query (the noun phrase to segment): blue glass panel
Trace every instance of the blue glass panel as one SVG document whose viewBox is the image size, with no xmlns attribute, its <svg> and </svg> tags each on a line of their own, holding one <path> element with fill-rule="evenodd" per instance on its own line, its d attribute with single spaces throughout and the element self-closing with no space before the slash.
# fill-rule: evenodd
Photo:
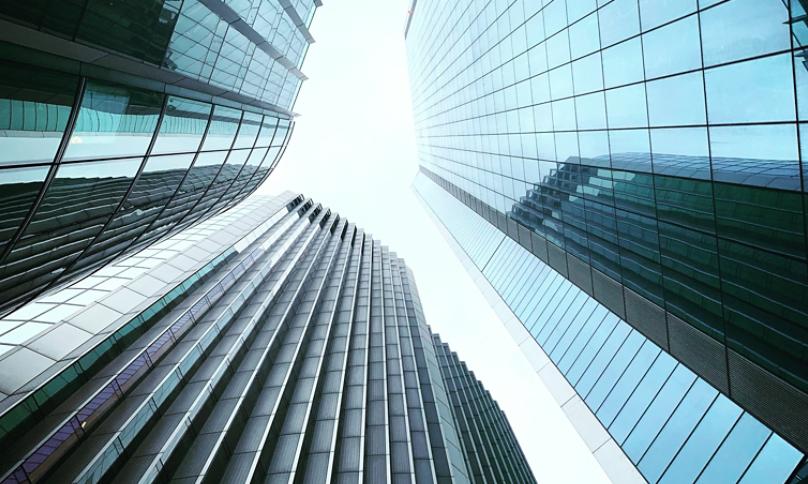
<svg viewBox="0 0 808 484">
<path fill-rule="evenodd" d="M 643 52 L 645 63 L 645 75 L 649 79 L 690 71 L 702 67 L 699 34 L 698 16 L 693 15 L 656 30 L 644 34 L 642 38 Z"/>
<path fill-rule="evenodd" d="M 206 129 L 212 108 L 210 104 L 189 100 L 174 96 L 170 96 L 167 102 L 166 111 L 156 140 L 151 152 L 153 154 L 160 154 L 193 152 L 197 151 Z"/>
<path fill-rule="evenodd" d="M 590 319 L 594 311 L 598 308 L 599 304 L 593 298 L 588 298 L 579 311 L 572 314 L 570 310 L 565 316 L 569 321 L 558 325 L 545 348 L 552 360 L 557 363 L 567 350 L 570 345 L 581 331 L 583 327 Z"/>
<path fill-rule="evenodd" d="M 796 129 L 796 124 L 762 125 L 715 127 L 709 127 L 712 158 L 713 180 L 718 181 L 793 190 L 800 190 L 800 181 Z"/>
<path fill-rule="evenodd" d="M 569 39 L 567 31 L 565 30 L 549 38 L 546 43 L 549 68 L 554 68 L 570 61 L 570 50 Z"/>
<path fill-rule="evenodd" d="M 567 297 L 549 319 L 549 322 L 544 327 L 537 340 L 547 354 L 551 353 L 562 334 L 568 329 L 570 324 L 580 311 L 589 298 L 583 291 L 570 291 Z"/>
<path fill-rule="evenodd" d="M 707 96 L 707 108 L 711 123 L 721 124 L 784 121 L 795 121 L 794 87 L 790 54 L 783 54 L 705 70 L 705 81 Z"/>
<path fill-rule="evenodd" d="M 691 13 L 695 12 L 697 8 L 696 0 L 640 0 L 639 5 L 642 29 L 645 31 L 654 28 Z"/>
<path fill-rule="evenodd" d="M 531 318 L 536 320 L 534 323 L 528 327 L 534 338 L 538 338 L 538 334 L 544 327 L 548 320 L 550 315 L 558 308 L 560 303 L 566 298 L 567 298 L 573 285 L 565 279 L 558 291 L 547 301 L 546 305 L 538 305 Z"/>
<path fill-rule="evenodd" d="M 598 382 L 601 375 L 628 336 L 632 330 L 626 323 L 619 321 L 617 325 L 608 338 L 597 351 L 597 354 L 578 383 L 575 386 L 576 391 L 581 395 L 587 396 L 594 385 Z"/>
<path fill-rule="evenodd" d="M 613 130 L 609 131 L 612 166 L 616 169 L 623 169 L 642 172 L 651 172 L 651 163 L 649 139 L 649 133 L 647 129 L 632 129 L 628 130 Z"/>
<path fill-rule="evenodd" d="M 619 411 L 631 395 L 643 377 L 649 370 L 660 353 L 661 350 L 649 340 L 646 340 L 640 350 L 615 385 L 597 412 L 597 416 L 605 427 L 609 427 Z"/>
<path fill-rule="evenodd" d="M 785 441 L 778 434 L 773 434 L 745 473 L 739 484 L 750 484 L 766 482 L 784 482 L 792 472 L 803 456 L 799 451 Z"/>
<path fill-rule="evenodd" d="M 725 396 L 720 394 L 716 400 L 662 477 L 659 483 L 670 484 L 675 484 L 695 481 L 705 466 L 741 415 L 742 410 Z"/>
<path fill-rule="evenodd" d="M 609 46 L 626 39 L 639 33 L 639 19 L 638 4 L 637 0 L 615 0 L 598 11 L 600 23 L 601 43 L 604 47 Z"/>
<path fill-rule="evenodd" d="M 749 414 L 745 413 L 742 416 L 698 479 L 697 484 L 732 484 L 737 482 L 771 434 L 771 431 Z"/>
<path fill-rule="evenodd" d="M 683 365 L 679 364 L 644 414 L 625 442 L 622 447 L 630 459 L 636 464 L 644 454 L 658 433 L 677 407 L 696 379 L 695 375 Z"/>
<path fill-rule="evenodd" d="M 698 379 L 671 417 L 641 460 L 638 467 L 644 476 L 651 482 L 656 482 L 661 476 L 683 444 L 693 431 L 716 397 L 718 392 L 703 380 Z"/>
<path fill-rule="evenodd" d="M 592 336 L 587 342 L 580 354 L 571 366 L 570 370 L 566 375 L 570 384 L 577 387 L 579 381 L 597 354 L 620 320 L 613 313 L 609 313 Z"/>
<path fill-rule="evenodd" d="M 628 399 L 611 424 L 608 428 L 610 433 L 618 444 L 622 444 L 626 438 L 670 376 L 677 364 L 676 360 L 666 353 L 662 351 L 631 395 L 625 395 Z"/>
<path fill-rule="evenodd" d="M 537 277 L 535 281 L 530 286 L 526 292 L 524 297 L 514 311 L 514 312 L 522 321 L 526 321 L 526 317 L 528 314 L 528 308 L 532 309 L 532 304 L 534 304 L 551 284 L 561 276 L 554 272 L 546 266 Z"/>
<path fill-rule="evenodd" d="M 639 332 L 632 330 L 630 334 L 599 377 L 597 382 L 589 393 L 585 395 L 586 404 L 596 412 L 614 387 L 619 378 L 623 374 L 646 340 Z"/>
<path fill-rule="evenodd" d="M 609 128 L 639 128 L 648 126 L 647 112 L 645 90 L 645 84 L 640 83 L 630 86 L 608 90 L 606 92 L 606 102 Z M 624 151 L 635 151 L 639 148 L 633 147 L 626 147 Z M 642 150 L 647 152 L 647 138 L 645 144 Z"/>
<path fill-rule="evenodd" d="M 565 349 L 562 343 L 556 349 L 554 357 L 559 370 L 566 375 L 573 364 L 581 354 L 585 346 L 593 336 L 596 331 L 601 325 L 608 314 L 608 310 L 603 305 L 598 305 L 595 310 L 584 322 L 583 326 L 580 330 L 574 337 L 568 349 Z"/>
<path fill-rule="evenodd" d="M 649 122 L 650 126 L 668 126 L 701 125 L 706 124 L 706 114 L 702 72 L 688 74 L 666 78 L 646 83 Z"/>
<path fill-rule="evenodd" d="M 639 37 L 635 38 L 605 49 L 601 53 L 602 57 L 604 85 L 608 88 L 629 84 L 644 80 L 643 60 L 643 48 Z"/>
<path fill-rule="evenodd" d="M 599 31 L 597 13 L 592 13 L 585 18 L 574 24 L 569 27 L 569 32 L 571 55 L 572 59 L 576 59 L 593 52 L 597 51 L 600 47 Z M 576 4 L 583 2 L 572 2 Z"/>
<path fill-rule="evenodd" d="M 88 81 L 77 118 L 75 127 L 63 160 L 85 160 L 132 156 L 144 156 L 156 129 L 163 102 L 163 94 L 115 84 L 92 81 Z"/>
<path fill-rule="evenodd" d="M 574 100 L 572 98 L 553 102 L 552 101 L 553 122 L 555 131 L 571 131 L 576 129 L 575 107 Z M 559 159 L 566 159 L 566 157 L 559 155 Z"/>
<path fill-rule="evenodd" d="M 566 4 L 566 0 L 562 0 L 558 1 L 553 1 L 546 5 L 542 12 L 544 15 L 544 22 L 546 34 L 549 36 L 559 31 L 567 26 Z"/>
<path fill-rule="evenodd" d="M 601 53 L 596 53 L 575 61 L 572 65 L 574 84 L 574 90 L 576 95 L 597 91 L 603 89 L 603 69 L 601 65 Z"/>
<path fill-rule="evenodd" d="M 705 66 L 710 66 L 785 50 L 790 48 L 790 35 L 788 23 L 789 17 L 786 5 L 780 0 L 732 0 L 700 13 L 703 55 Z"/>
<path fill-rule="evenodd" d="M 605 99 L 603 92 L 598 92 L 592 94 L 576 97 L 575 101 L 577 117 L 577 122 L 579 129 L 605 129 L 607 126 L 606 120 Z"/>
<path fill-rule="evenodd" d="M 549 72 L 551 92 L 551 98 L 555 100 L 573 96 L 573 88 L 571 64 L 566 64 Z"/>
<path fill-rule="evenodd" d="M 583 164 L 592 165 L 599 165 L 604 164 L 610 167 L 610 159 L 608 135 L 607 131 L 583 131 L 578 134 L 580 152 L 580 156 Z"/>
</svg>

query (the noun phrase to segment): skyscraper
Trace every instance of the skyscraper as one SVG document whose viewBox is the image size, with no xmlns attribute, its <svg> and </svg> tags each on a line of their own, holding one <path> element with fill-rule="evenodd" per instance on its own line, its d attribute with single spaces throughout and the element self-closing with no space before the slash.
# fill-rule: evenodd
<svg viewBox="0 0 808 484">
<path fill-rule="evenodd" d="M 44 292 L 63 285 L 113 260 L 214 214 L 244 199 L 265 179 L 279 161 L 294 125 L 293 104 L 305 75 L 299 70 L 312 37 L 308 29 L 318 1 L 262 0 L 239 2 L 212 0 L 149 0 L 136 2 L 96 0 L 65 2 L 38 1 L 4 2 L 0 6 L 0 288 L 0 317 Z"/>
<path fill-rule="evenodd" d="M 805 455 L 808 450 L 808 220 L 803 136 L 808 78 L 804 57 L 806 11 L 799 1 L 748 0 L 664 2 L 651 0 L 474 1 L 462 4 L 441 0 L 421 0 L 410 9 L 405 30 L 420 167 L 414 186 L 542 376 L 611 477 L 642 482 L 779 482 L 808 478 Z"/>
<path fill-rule="evenodd" d="M 355 225 L 301 195 L 287 192 L 277 197 L 253 197 L 234 208 L 101 269 L 86 278 L 32 303 L 62 307 L 63 321 L 47 328 L 33 322 L 25 324 L 26 339 L 0 355 L 0 430 L 1 483 L 91 482 L 367 483 L 536 483 L 504 414 L 468 368 L 426 324 L 412 273 L 399 257 Z"/>
</svg>

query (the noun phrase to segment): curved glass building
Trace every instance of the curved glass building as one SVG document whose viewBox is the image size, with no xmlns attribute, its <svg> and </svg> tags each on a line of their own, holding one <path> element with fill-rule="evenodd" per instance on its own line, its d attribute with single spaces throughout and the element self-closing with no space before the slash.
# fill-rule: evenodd
<svg viewBox="0 0 808 484">
<path fill-rule="evenodd" d="M 6 315 L 44 291 L 59 287 L 106 263 L 230 207 L 254 191 L 278 163 L 294 126 L 293 104 L 304 76 L 299 68 L 312 38 L 308 29 L 316 7 L 315 2 L 187 0 L 111 2 L 93 0 L 85 2 L 6 2 L 0 8 L 0 315 Z M 7 329 L 0 326 L 0 343 Z"/>
</svg>

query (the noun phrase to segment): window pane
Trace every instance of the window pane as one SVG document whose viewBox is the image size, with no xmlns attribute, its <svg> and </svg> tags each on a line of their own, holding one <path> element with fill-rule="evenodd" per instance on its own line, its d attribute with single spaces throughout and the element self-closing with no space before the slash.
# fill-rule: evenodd
<svg viewBox="0 0 808 484">
<path fill-rule="evenodd" d="M 13 168 L 0 168 L 0 220 L 0 252 L 4 249 L 5 245 L 18 229 L 31 208 L 49 171 L 49 167 L 39 166 L 41 167 Z"/>
<path fill-rule="evenodd" d="M 210 104 L 185 99 L 174 96 L 170 96 L 168 100 L 166 110 L 157 139 L 151 153 L 154 154 L 185 153 L 197 151 L 208 123 L 212 108 Z"/>
<path fill-rule="evenodd" d="M 721 124 L 784 121 L 795 121 L 794 85 L 792 75 L 791 54 L 784 54 L 706 70 L 705 75 L 705 83 L 707 94 L 707 108 L 711 123 Z"/>
<path fill-rule="evenodd" d="M 696 379 L 695 375 L 683 365 L 679 364 L 651 404 L 629 436 L 625 443 L 622 447 L 631 460 L 636 464 L 642 457 L 665 423 L 673 413 Z"/>
<path fill-rule="evenodd" d="M 729 127 L 709 127 L 714 181 L 719 181 L 800 191 L 800 178 L 796 131 L 796 125 L 760 125 Z"/>
<path fill-rule="evenodd" d="M 772 434 L 769 440 L 753 462 L 742 479 L 739 484 L 751 484 L 761 482 L 784 482 L 792 472 L 802 457 L 802 454 L 776 434 Z"/>
<path fill-rule="evenodd" d="M 214 109 L 212 120 L 202 148 L 203 151 L 220 150 L 230 149 L 238 129 L 242 113 L 240 110 L 225 107 L 216 105 Z"/>
<path fill-rule="evenodd" d="M 701 125 L 706 124 L 706 117 L 702 74 L 699 72 L 671 77 L 646 83 L 649 121 L 651 126 Z"/>
<path fill-rule="evenodd" d="M 639 468 L 643 475 L 651 482 L 656 482 L 660 477 L 708 409 L 719 392 L 699 378 L 669 420 L 645 455 L 639 463 Z"/>
<path fill-rule="evenodd" d="M 644 34 L 642 38 L 646 77 L 649 79 L 688 71 L 701 68 L 701 54 L 700 50 L 698 16 L 694 15 L 661 28 Z"/>
<path fill-rule="evenodd" d="M 22 67 L 12 63 L 0 62 L 0 166 L 33 163 L 52 162 L 58 149 L 71 112 L 78 83 L 77 77 Z"/>
<path fill-rule="evenodd" d="M 703 53 L 705 66 L 709 66 L 762 55 L 788 49 L 790 48 L 789 15 L 785 4 L 780 0 L 734 0 L 700 12 Z"/>
<path fill-rule="evenodd" d="M 256 141 L 256 147 L 263 147 L 270 146 L 279 120 L 277 118 L 267 115 L 263 119 L 258 137 Z"/>
<path fill-rule="evenodd" d="M 662 477 L 660 484 L 676 484 L 695 481 L 698 476 L 713 454 L 729 432 L 742 413 L 740 408 L 723 395 L 719 394 L 716 400 Z"/>
<path fill-rule="evenodd" d="M 771 431 L 746 412 L 740 419 L 702 474 L 696 484 L 732 484 L 736 483 L 763 445 L 767 438 L 771 435 Z"/>
<path fill-rule="evenodd" d="M 600 23 L 601 43 L 604 47 L 612 45 L 639 33 L 639 19 L 638 4 L 637 0 L 615 0 L 598 11 Z"/>
<path fill-rule="evenodd" d="M 606 91 L 606 103 L 609 127 L 610 129 L 619 128 L 639 128 L 648 126 L 646 101 L 645 84 L 642 83 Z M 647 151 L 647 139 L 641 151 Z M 634 149 L 625 151 L 636 151 Z"/>
<path fill-rule="evenodd" d="M 603 74 L 606 88 L 628 84 L 644 80 L 642 45 L 638 37 L 601 51 L 603 62 Z"/>
<path fill-rule="evenodd" d="M 87 160 L 117 157 L 144 156 L 156 129 L 164 95 L 160 93 L 96 81 L 88 81 L 77 118 L 76 125 L 63 160 Z"/>
<path fill-rule="evenodd" d="M 709 180 L 711 175 L 707 132 L 707 128 L 674 128 L 670 129 L 650 129 L 653 164 L 654 173 L 676 176 Z"/>
<path fill-rule="evenodd" d="M 640 0 L 639 5 L 641 18 L 642 30 L 646 31 L 696 11 L 697 5 L 695 0 Z"/>
<path fill-rule="evenodd" d="M 260 128 L 261 126 L 262 116 L 258 114 L 247 112 L 245 111 L 233 149 L 246 148 L 252 148 L 254 144 Z"/>
</svg>

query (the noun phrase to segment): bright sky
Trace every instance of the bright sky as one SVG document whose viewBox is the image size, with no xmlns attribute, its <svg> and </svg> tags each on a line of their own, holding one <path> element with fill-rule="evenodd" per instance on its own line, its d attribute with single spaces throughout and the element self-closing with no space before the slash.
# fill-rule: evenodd
<svg viewBox="0 0 808 484">
<path fill-rule="evenodd" d="M 311 31 L 316 41 L 310 48 L 302 70 L 310 79 L 304 83 L 293 111 L 301 113 L 286 153 L 276 170 L 259 191 L 263 193 L 279 193 L 287 189 L 302 192 L 356 223 L 403 257 L 414 272 L 428 323 L 468 364 L 505 411 L 539 482 L 597 484 L 610 482 L 474 284 L 411 191 L 409 186 L 418 169 L 403 32 L 408 0 L 326 0 L 315 16 Z"/>
</svg>

